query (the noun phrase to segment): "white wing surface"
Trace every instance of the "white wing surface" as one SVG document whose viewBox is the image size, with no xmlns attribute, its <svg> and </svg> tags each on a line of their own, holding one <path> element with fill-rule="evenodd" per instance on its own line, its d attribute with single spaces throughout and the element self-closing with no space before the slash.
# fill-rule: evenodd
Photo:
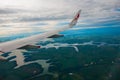
<svg viewBox="0 0 120 80">
<path fill-rule="evenodd" d="M 18 39 L 11 41 L 0 43 L 0 53 L 4 53 L 9 52 L 16 49 L 29 45 L 39 41 L 43 39 L 48 38 L 59 33 L 59 32 L 63 31 L 72 27 L 76 24 L 78 19 L 80 15 L 81 10 L 79 10 L 72 21 L 68 26 L 56 29 L 57 30 L 51 30 L 53 31 L 43 33 L 36 35 L 35 35 L 28 37 L 20 39 Z"/>
</svg>

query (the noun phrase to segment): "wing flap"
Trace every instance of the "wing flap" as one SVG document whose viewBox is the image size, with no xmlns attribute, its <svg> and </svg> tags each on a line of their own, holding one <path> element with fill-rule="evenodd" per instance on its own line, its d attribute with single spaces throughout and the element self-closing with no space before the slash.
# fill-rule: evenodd
<svg viewBox="0 0 120 80">
<path fill-rule="evenodd" d="M 64 35 L 60 34 L 54 34 L 54 35 L 47 37 L 50 38 L 55 38 L 64 37 Z"/>
<path fill-rule="evenodd" d="M 28 45 L 18 48 L 21 49 L 36 49 L 37 47 L 37 49 L 41 47 L 40 45 Z"/>
</svg>

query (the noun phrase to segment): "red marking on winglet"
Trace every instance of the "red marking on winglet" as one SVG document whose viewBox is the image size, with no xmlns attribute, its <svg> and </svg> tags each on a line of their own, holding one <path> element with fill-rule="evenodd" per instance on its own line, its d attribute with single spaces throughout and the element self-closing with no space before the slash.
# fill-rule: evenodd
<svg viewBox="0 0 120 80">
<path fill-rule="evenodd" d="M 77 16 L 76 15 L 75 20 L 77 20 L 78 19 L 80 15 L 78 13 Z"/>
</svg>

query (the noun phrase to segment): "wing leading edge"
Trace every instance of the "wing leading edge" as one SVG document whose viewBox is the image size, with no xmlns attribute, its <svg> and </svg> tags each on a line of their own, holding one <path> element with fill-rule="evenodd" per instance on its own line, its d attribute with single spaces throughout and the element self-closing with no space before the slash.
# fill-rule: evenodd
<svg viewBox="0 0 120 80">
<path fill-rule="evenodd" d="M 59 33 L 60 32 L 70 28 L 74 26 L 77 22 L 80 15 L 81 10 L 79 10 L 72 21 L 69 25 L 63 28 L 61 28 L 48 32 L 43 33 L 41 34 L 35 35 L 28 37 L 20 39 L 17 39 L 15 40 L 2 43 L 0 43 L 0 51 L 3 53 L 9 52 L 16 49 L 20 48 L 24 46 L 29 45 L 33 43 L 37 42 L 42 39 L 48 38 Z"/>
</svg>

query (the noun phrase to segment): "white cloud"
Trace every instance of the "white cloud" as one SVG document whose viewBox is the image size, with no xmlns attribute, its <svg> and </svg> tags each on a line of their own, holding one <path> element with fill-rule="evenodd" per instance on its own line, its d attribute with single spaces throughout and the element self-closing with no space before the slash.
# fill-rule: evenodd
<svg viewBox="0 0 120 80">
<path fill-rule="evenodd" d="M 44 24 L 44 23 L 46 24 L 47 22 L 47 25 L 42 25 L 42 30 L 44 29 L 48 29 L 48 30 L 53 28 L 57 25 L 56 24 L 60 23 L 61 20 L 65 21 L 65 20 L 70 19 L 74 16 L 74 14 L 78 9 L 82 9 L 81 18 L 80 22 L 84 21 L 86 24 L 91 21 L 96 22 L 100 20 L 98 19 L 105 20 L 109 18 L 115 18 L 113 19 L 119 18 L 120 14 L 120 11 L 116 9 L 120 9 L 120 1 L 118 0 L 74 0 L 76 1 L 72 0 L 36 0 L 1 0 L 0 3 L 0 27 L 17 27 L 15 30 L 18 28 L 18 31 L 21 27 L 25 27 L 25 31 L 27 26 L 28 31 L 29 30 L 34 28 L 32 27 L 37 27 L 33 24 L 41 23 L 40 22 Z M 68 23 L 69 21 L 69 20 L 67 21 Z M 30 29 L 28 29 L 29 26 Z M 5 30 L 4 31 L 6 34 Z M 38 25 L 36 26 L 38 27 Z M 2 30 L 1 32 L 3 32 Z"/>
</svg>

